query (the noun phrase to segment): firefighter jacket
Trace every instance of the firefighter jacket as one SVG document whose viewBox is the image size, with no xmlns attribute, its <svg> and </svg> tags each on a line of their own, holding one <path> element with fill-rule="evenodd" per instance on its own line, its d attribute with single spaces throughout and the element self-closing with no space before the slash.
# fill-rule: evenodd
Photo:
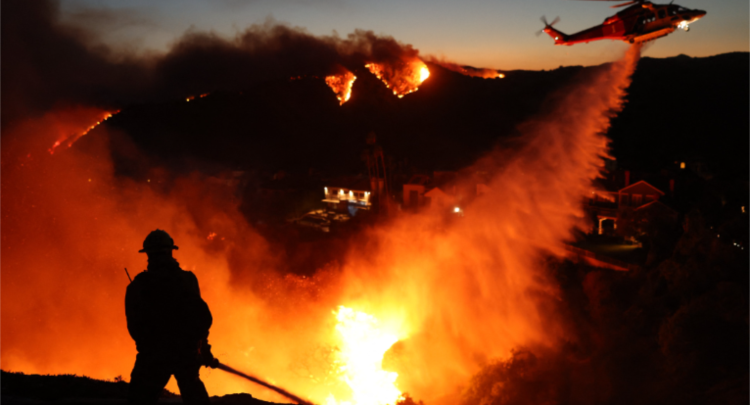
<svg viewBox="0 0 750 405">
<path fill-rule="evenodd" d="M 139 353 L 161 355 L 169 357 L 193 355 L 199 351 L 200 345 L 206 341 L 212 321 L 210 310 L 201 296 L 197 278 L 192 272 L 181 270 L 176 261 L 171 265 L 157 267 L 149 265 L 149 270 L 140 273 L 127 288 L 125 303 L 128 330 L 135 342 Z"/>
</svg>

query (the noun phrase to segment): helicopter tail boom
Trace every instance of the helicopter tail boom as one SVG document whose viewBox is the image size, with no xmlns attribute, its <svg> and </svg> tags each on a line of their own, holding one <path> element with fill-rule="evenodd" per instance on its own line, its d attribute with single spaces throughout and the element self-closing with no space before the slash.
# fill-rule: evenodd
<svg viewBox="0 0 750 405">
<path fill-rule="evenodd" d="M 555 45 L 567 45 L 568 35 L 554 28 L 550 24 L 542 30 L 555 40 Z"/>
</svg>

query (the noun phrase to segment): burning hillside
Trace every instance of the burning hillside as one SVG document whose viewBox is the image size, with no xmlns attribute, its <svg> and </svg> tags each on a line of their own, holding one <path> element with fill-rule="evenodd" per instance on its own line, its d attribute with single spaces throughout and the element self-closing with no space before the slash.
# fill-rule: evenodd
<svg viewBox="0 0 750 405">
<path fill-rule="evenodd" d="M 384 82 L 387 87 L 393 91 L 393 94 L 400 98 L 417 90 L 420 85 L 429 77 L 430 73 L 426 65 L 420 61 L 414 60 L 415 61 L 405 62 L 398 66 L 394 66 L 377 63 L 370 63 L 365 65 L 376 77 Z"/>
<path fill-rule="evenodd" d="M 345 73 L 325 77 L 326 84 L 335 92 L 341 106 L 350 99 L 353 84 L 356 79 L 353 73 L 346 71 Z"/>
</svg>

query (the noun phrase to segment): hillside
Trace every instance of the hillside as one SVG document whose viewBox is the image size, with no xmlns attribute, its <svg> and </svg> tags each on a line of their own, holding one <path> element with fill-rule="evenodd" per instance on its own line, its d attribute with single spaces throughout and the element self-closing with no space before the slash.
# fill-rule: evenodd
<svg viewBox="0 0 750 405">
<path fill-rule="evenodd" d="M 598 67 L 562 67 L 549 71 L 509 71 L 504 79 L 485 79 L 469 77 L 429 64 L 431 75 L 416 92 L 398 100 L 373 76 L 364 70 L 357 72 L 351 100 L 341 107 L 322 79 L 315 77 L 267 82 L 236 93 L 217 92 L 191 102 L 178 101 L 127 106 L 111 120 L 111 127 L 121 129 L 138 145 L 162 162 L 190 158 L 236 168 L 303 170 L 314 168 L 330 173 L 364 171 L 360 156 L 367 132 L 374 131 L 387 154 L 402 166 L 424 170 L 460 168 L 470 163 L 500 140 L 514 135 L 515 127 L 544 109 L 546 99 Z M 609 135 L 613 140 L 613 152 L 620 164 L 643 170 L 659 170 L 679 159 L 703 159 L 715 172 L 747 174 L 749 90 L 747 53 L 734 53 L 705 58 L 676 57 L 664 59 L 642 58 L 633 79 L 626 108 L 614 121 Z"/>
</svg>

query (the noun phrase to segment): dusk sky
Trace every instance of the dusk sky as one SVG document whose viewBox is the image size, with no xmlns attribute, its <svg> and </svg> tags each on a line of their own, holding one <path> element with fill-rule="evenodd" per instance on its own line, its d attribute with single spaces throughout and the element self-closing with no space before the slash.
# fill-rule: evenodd
<svg viewBox="0 0 750 405">
<path fill-rule="evenodd" d="M 518 69 L 547 69 L 571 65 L 592 65 L 615 60 L 626 48 L 626 44 L 608 40 L 572 46 L 554 46 L 551 37 L 533 35 L 544 26 L 539 19 L 544 14 L 550 21 L 559 15 L 561 21 L 554 27 L 563 32 L 571 34 L 598 24 L 618 11 L 608 7 L 619 3 L 560 0 L 468 0 L 460 1 L 438 0 L 379 1 L 347 0 L 162 0 L 157 2 L 144 0 L 62 0 L 62 20 L 87 26 L 100 34 L 101 41 L 116 48 L 124 48 L 133 51 L 163 51 L 188 30 L 209 31 L 228 38 L 254 24 L 262 24 L 270 19 L 304 29 L 315 35 L 346 35 L 357 29 L 371 30 L 378 34 L 389 35 L 418 49 L 421 55 L 433 55 L 463 64 L 507 70 Z M 700 57 L 729 52 L 750 50 L 750 7 L 747 0 L 700 1 L 696 0 L 680 0 L 675 3 L 688 8 L 707 10 L 707 16 L 691 25 L 689 33 L 679 30 L 647 46 L 643 56 L 665 57 L 683 54 Z"/>
</svg>

